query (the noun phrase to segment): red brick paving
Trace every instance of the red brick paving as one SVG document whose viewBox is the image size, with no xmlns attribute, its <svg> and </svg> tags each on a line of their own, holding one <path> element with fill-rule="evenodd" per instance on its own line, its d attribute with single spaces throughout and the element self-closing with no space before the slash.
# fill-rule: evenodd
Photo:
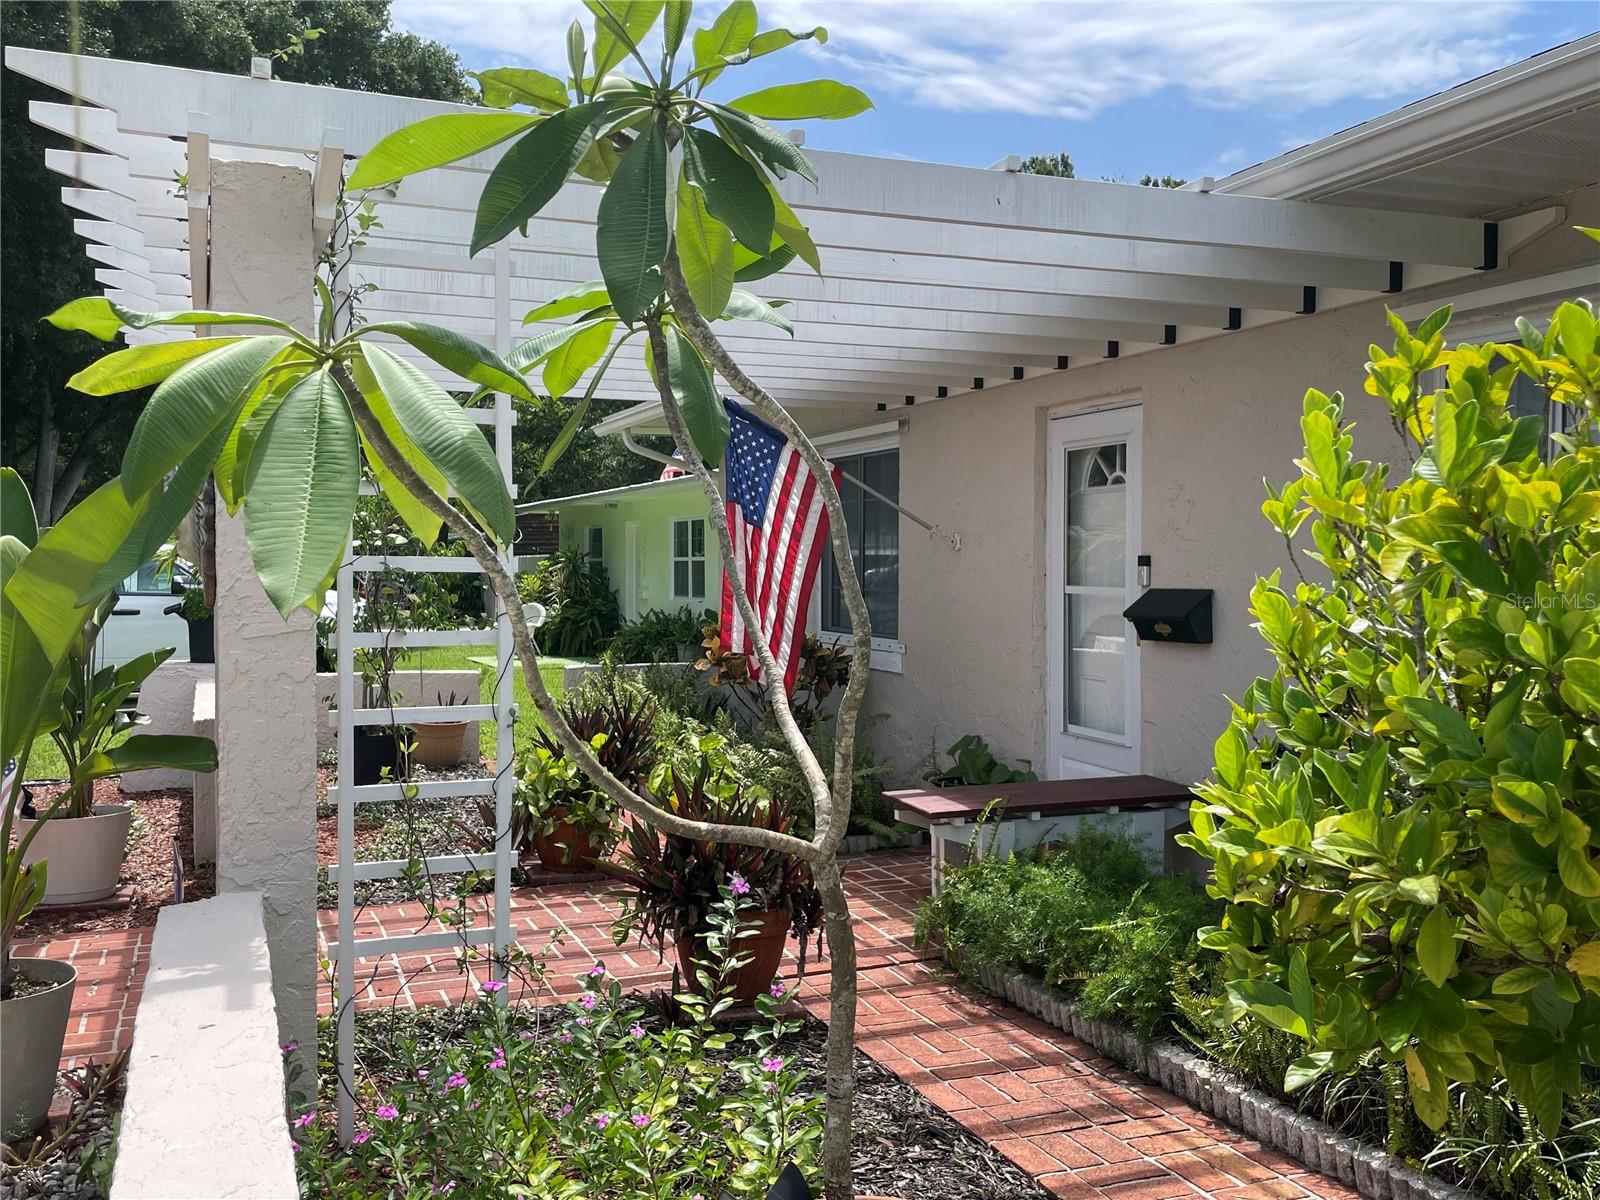
<svg viewBox="0 0 1600 1200">
<path fill-rule="evenodd" d="M 1215 1121 L 1177 1097 L 1121 1068 L 1078 1040 L 989 997 L 965 990 L 911 941 L 913 914 L 928 885 L 927 855 L 909 850 L 854 859 L 847 869 L 857 930 L 861 975 L 857 1041 L 863 1050 L 1041 1181 L 1054 1195 L 1074 1200 L 1178 1200 L 1199 1195 L 1234 1200 L 1356 1200 L 1355 1193 Z M 599 885 L 573 884 L 514 892 L 513 921 L 526 948 L 543 946 L 558 927 L 566 929 L 566 940 L 546 952 L 550 981 L 561 995 L 579 990 L 578 977 L 598 960 L 616 977 L 642 990 L 669 979 L 671 967 L 637 945 L 613 946 L 609 929 L 617 910 Z M 144 928 L 17 946 L 18 954 L 42 953 L 72 961 L 80 972 L 64 1060 L 67 1065 L 129 1044 L 152 931 Z M 359 1007 L 457 1003 L 472 987 L 458 972 L 453 953 L 433 952 L 366 960 L 358 965 Z M 420 904 L 368 909 L 357 918 L 358 936 L 415 932 L 429 928 Z M 801 988 L 801 1002 L 816 1016 L 826 1018 L 826 969 L 809 973 Z M 324 938 L 336 936 L 336 913 L 321 913 Z M 329 1011 L 332 994 L 324 986 L 321 1009 Z"/>
</svg>

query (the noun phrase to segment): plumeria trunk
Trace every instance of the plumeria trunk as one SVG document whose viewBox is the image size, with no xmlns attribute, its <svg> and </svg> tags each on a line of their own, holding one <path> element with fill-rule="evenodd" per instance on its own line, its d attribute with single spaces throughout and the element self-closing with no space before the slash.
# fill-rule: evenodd
<svg viewBox="0 0 1600 1200">
<path fill-rule="evenodd" d="M 853 927 L 836 855 L 850 812 L 854 732 L 870 663 L 870 634 L 865 603 L 851 564 L 841 502 L 820 455 L 800 431 L 796 443 L 817 477 L 834 524 L 833 547 L 856 634 L 857 664 L 845 688 L 836 720 L 839 749 L 832 787 L 795 721 L 781 687 L 773 693 L 774 715 L 807 781 L 818 817 L 811 841 L 770 830 L 688 820 L 637 794 L 609 773 L 567 723 L 544 684 L 538 665 L 538 650 L 525 617 L 516 584 L 483 531 L 425 482 L 396 448 L 347 370 L 341 366 L 335 373 L 358 424 L 380 460 L 402 486 L 458 535 L 485 573 L 510 622 L 516 654 L 534 705 L 559 743 L 603 792 L 633 816 L 671 834 L 768 848 L 799 857 L 810 864 L 823 901 L 830 951 L 831 990 L 826 1077 L 827 1102 L 822 1157 L 827 1200 L 853 1200 L 850 1153 L 854 1084 L 853 1058 L 856 999 L 856 958 Z M 688 438 L 669 388 L 663 388 L 663 402 L 680 449 L 707 490 L 708 506 L 727 561 L 733 559 L 716 484 Z M 753 627 L 758 628 L 743 581 L 730 575 L 735 600 Z M 660 378 L 666 379 L 664 344 L 657 325 L 651 332 Z M 757 651 L 764 670 L 780 676 L 770 648 L 758 641 Z"/>
</svg>

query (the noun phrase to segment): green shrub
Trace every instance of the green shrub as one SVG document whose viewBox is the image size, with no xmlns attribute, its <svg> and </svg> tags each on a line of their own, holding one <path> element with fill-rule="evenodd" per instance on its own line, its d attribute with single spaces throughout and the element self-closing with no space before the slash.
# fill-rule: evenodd
<svg viewBox="0 0 1600 1200">
<path fill-rule="evenodd" d="M 716 621 L 716 613 L 710 609 L 698 615 L 686 604 L 673 613 L 653 608 L 633 622 L 623 625 L 609 643 L 608 653 L 621 663 L 680 662 L 680 647 L 693 647 L 697 655 L 701 636 L 701 627 L 707 620 Z"/>
<path fill-rule="evenodd" d="M 1166 1024 L 1173 1010 L 1171 995 L 1175 972 L 1213 959 L 1196 945 L 1196 930 L 1218 919 L 1218 906 L 1189 878 L 1152 875 L 1139 844 L 1123 833 L 1088 826 L 1049 850 L 1004 858 L 987 857 L 950 872 L 939 895 L 925 902 L 918 914 L 917 937 L 921 943 L 941 934 L 966 970 L 981 963 L 1005 964 L 1076 992 L 1087 1016 L 1130 1023 L 1146 1038 Z"/>
<path fill-rule="evenodd" d="M 621 614 L 604 565 L 592 564 L 581 549 L 571 548 L 542 560 L 534 571 L 518 580 L 522 599 L 537 601 L 546 607 L 546 622 L 536 633 L 541 652 L 567 657 L 597 655 L 609 642 L 621 625 Z"/>
<path fill-rule="evenodd" d="M 1373 348 L 1366 389 L 1383 400 L 1407 443 L 1409 466 L 1398 470 L 1354 458 L 1342 397 L 1306 393 L 1299 477 L 1271 492 L 1262 510 L 1287 541 L 1308 526 L 1317 577 L 1286 586 L 1277 574 L 1256 583 L 1251 608 L 1278 663 L 1274 674 L 1251 685 L 1216 746 L 1216 765 L 1185 841 L 1214 862 L 1213 894 L 1227 903 L 1225 917 L 1202 941 L 1223 954 L 1230 1003 L 1297 1037 L 1304 1052 L 1285 1075 L 1291 1089 L 1376 1055 L 1405 1069 L 1416 1114 L 1435 1131 L 1448 1124 L 1452 1082 L 1494 1086 L 1502 1079 L 1547 1136 L 1558 1130 L 1568 1098 L 1585 1090 L 1582 1065 L 1600 1062 L 1600 737 L 1600 449 L 1592 444 L 1600 402 L 1595 316 L 1585 304 L 1562 304 L 1546 333 L 1522 321 L 1523 345 L 1443 347 L 1447 308 L 1428 318 L 1413 336 L 1397 319 L 1394 353 Z M 1542 416 L 1515 416 L 1507 401 L 1518 376 L 1533 379 L 1570 418 L 1572 436 L 1547 436 Z M 1442 387 L 1424 387 L 1424 373 L 1443 367 Z"/>
</svg>

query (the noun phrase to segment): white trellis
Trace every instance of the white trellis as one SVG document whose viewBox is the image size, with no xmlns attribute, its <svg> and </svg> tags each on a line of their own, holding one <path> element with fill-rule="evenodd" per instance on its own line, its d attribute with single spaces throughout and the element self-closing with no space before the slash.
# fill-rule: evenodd
<svg viewBox="0 0 1600 1200">
<path fill-rule="evenodd" d="M 355 656 L 359 649 L 411 649 L 482 644 L 486 635 L 483 629 L 356 631 L 354 582 L 357 575 L 392 570 L 419 573 L 484 574 L 471 557 L 435 555 L 403 556 L 354 554 L 347 550 L 336 577 L 337 782 L 329 797 L 337 803 L 337 940 L 329 949 L 335 964 L 339 1135 L 347 1144 L 353 1132 L 354 1104 L 353 1070 L 356 1003 L 361 991 L 356 966 L 360 959 L 412 952 L 489 947 L 490 978 L 505 979 L 505 951 L 512 939 L 510 900 L 512 791 L 514 784 L 514 685 L 517 669 L 510 624 L 495 593 L 486 587 L 495 647 L 494 698 L 489 704 L 427 705 L 425 691 L 410 704 L 372 708 L 358 707 Z M 414 784 L 397 781 L 360 785 L 354 783 L 354 740 L 357 727 L 417 722 L 470 721 L 468 736 L 477 739 L 476 726 L 491 721 L 496 729 L 495 772 L 478 776 Z M 494 799 L 493 848 L 488 852 L 427 856 L 414 859 L 357 861 L 354 816 L 359 805 L 377 802 L 413 802 L 488 795 Z M 493 917 L 488 923 L 405 934 L 356 938 L 355 883 L 400 877 L 416 862 L 424 877 L 494 870 Z M 509 395 L 495 393 L 492 408 L 467 410 L 490 436 L 505 485 L 515 495 L 511 474 L 512 433 L 516 420 Z M 507 255 L 497 254 L 498 311 L 508 313 Z M 509 321 L 501 320 L 497 350 L 508 350 Z M 516 570 L 510 548 L 499 556 L 506 570 Z"/>
</svg>

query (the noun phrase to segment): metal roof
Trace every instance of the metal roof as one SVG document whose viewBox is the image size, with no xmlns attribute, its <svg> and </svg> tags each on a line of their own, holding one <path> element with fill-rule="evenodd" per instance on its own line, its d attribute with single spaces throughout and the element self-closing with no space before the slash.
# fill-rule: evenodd
<svg viewBox="0 0 1600 1200">
<path fill-rule="evenodd" d="M 517 506 L 518 513 L 555 511 L 565 508 L 593 504 L 610 504 L 621 500 L 691 488 L 698 494 L 700 482 L 692 476 L 682 475 L 671 478 L 652 480 L 640 483 L 595 491 L 522 503 Z"/>
<path fill-rule="evenodd" d="M 1498 266 L 1508 251 L 1562 215 L 1545 209 L 1502 222 L 1282 198 L 1148 188 L 814 151 L 819 186 L 792 176 L 779 186 L 818 244 L 827 276 L 818 278 L 798 264 L 754 286 L 766 298 L 787 300 L 797 336 L 760 324 L 724 325 L 723 335 L 743 366 L 785 404 L 832 425 L 851 415 L 971 391 L 1111 357 L 1124 357 L 1276 321 Z M 187 219 L 205 206 L 203 156 L 314 165 L 318 221 L 330 224 L 342 165 L 403 124 L 464 106 L 12 47 L 5 52 L 8 67 L 82 99 L 82 105 L 33 103 L 33 120 L 79 141 L 82 150 L 48 150 L 48 163 L 70 180 L 63 199 L 86 215 L 76 223 L 108 296 L 140 308 L 179 308 L 191 304 Z M 353 281 L 377 285 L 362 305 L 369 318 L 412 317 L 449 326 L 504 351 L 548 326 L 520 324 L 523 311 L 573 284 L 598 277 L 592 225 L 601 188 L 573 182 L 519 235 L 473 260 L 465 248 L 481 184 L 501 149 L 408 180 L 378 206 L 383 226 L 353 253 Z M 603 394 L 648 404 L 655 397 L 641 356 L 614 364 Z M 601 428 L 622 428 L 648 419 L 654 405 L 608 418 Z M 182 197 L 175 181 L 186 171 L 191 185 Z"/>
</svg>

